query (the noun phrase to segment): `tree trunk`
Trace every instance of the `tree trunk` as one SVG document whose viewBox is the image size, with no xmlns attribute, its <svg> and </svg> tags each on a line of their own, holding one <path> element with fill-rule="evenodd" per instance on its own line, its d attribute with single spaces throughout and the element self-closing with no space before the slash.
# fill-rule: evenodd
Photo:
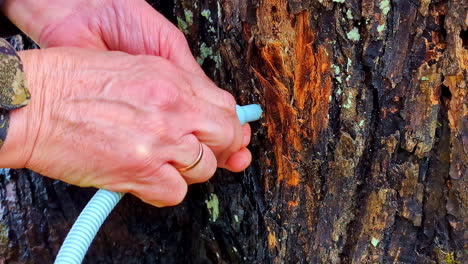
<svg viewBox="0 0 468 264">
<path fill-rule="evenodd" d="M 265 111 L 262 121 L 253 124 L 253 165 L 242 174 L 234 174 L 221 169 L 209 183 L 192 186 L 185 201 L 177 207 L 160 209 L 150 207 L 127 195 L 107 220 L 87 254 L 86 263 L 468 263 L 466 252 L 468 199 L 466 181 L 468 158 L 467 86 L 468 82 L 468 3 L 464 0 L 320 0 L 316 1 L 286 0 L 245 0 L 165 1 L 148 1 L 170 19 L 186 34 L 195 56 L 219 86 L 232 92 L 241 104 L 260 103 Z M 0 263 L 52 263 L 69 228 L 95 190 L 71 186 L 44 178 L 27 170 L 2 170 L 0 181 Z"/>
</svg>

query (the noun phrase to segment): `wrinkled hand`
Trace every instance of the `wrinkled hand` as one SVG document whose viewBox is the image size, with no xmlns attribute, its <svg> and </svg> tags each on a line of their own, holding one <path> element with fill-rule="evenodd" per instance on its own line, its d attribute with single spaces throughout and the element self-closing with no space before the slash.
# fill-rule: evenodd
<svg viewBox="0 0 468 264">
<path fill-rule="evenodd" d="M 158 206 L 174 205 L 180 202 L 186 194 L 187 184 L 206 181 L 214 174 L 218 162 L 231 164 L 231 169 L 237 171 L 244 169 L 250 163 L 250 153 L 244 148 L 248 144 L 250 131 L 243 131 L 235 112 L 235 101 L 230 94 L 215 87 L 209 79 L 190 72 L 161 57 L 151 56 L 134 56 L 119 52 L 102 52 L 71 48 L 55 48 L 20 53 L 33 97 L 29 105 L 12 113 L 12 137 L 22 137 L 23 152 L 20 157 L 16 157 L 18 167 L 26 167 L 50 177 L 81 186 L 94 186 L 114 191 L 132 193 L 146 202 Z M 194 169 L 181 173 L 176 169 L 192 164 L 199 152 L 200 141 L 204 149 L 203 159 Z M 11 148 L 8 139 L 4 147 Z M 235 158 L 240 154 L 249 158 Z M 20 128 L 21 124 L 27 124 L 27 128 Z M 10 142 L 19 142 L 17 138 Z"/>
<path fill-rule="evenodd" d="M 72 46 L 98 50 L 110 50 L 121 51 L 131 54 L 142 54 L 159 56 L 168 60 L 181 68 L 198 76 L 199 79 L 206 79 L 206 76 L 192 55 L 184 35 L 175 26 L 143 0 L 51 0 L 47 1 L 25 0 L 6 0 L 3 9 L 7 16 L 44 48 L 64 46 Z M 219 157 L 220 153 L 215 149 L 215 153 L 218 158 L 218 166 L 233 171 L 240 171 L 238 163 L 247 164 L 251 161 L 251 154 L 244 146 L 229 158 Z M 218 88 L 210 82 L 205 88 L 207 97 L 220 92 Z M 245 138 L 250 138 L 250 128 L 247 123 L 243 128 Z M 176 74 L 173 79 L 178 78 Z M 171 71 L 165 74 L 170 75 Z"/>
</svg>

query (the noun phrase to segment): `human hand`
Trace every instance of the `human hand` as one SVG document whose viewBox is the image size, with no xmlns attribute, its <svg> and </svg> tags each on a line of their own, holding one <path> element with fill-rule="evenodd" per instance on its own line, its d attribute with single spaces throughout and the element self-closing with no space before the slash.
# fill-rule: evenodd
<svg viewBox="0 0 468 264">
<path fill-rule="evenodd" d="M 223 90 L 206 88 L 214 85 L 210 80 L 185 70 L 163 58 L 152 56 L 134 56 L 119 52 L 102 52 L 71 48 L 56 48 L 43 50 L 20 52 L 32 96 L 30 104 L 26 107 L 12 112 L 9 135 L 0 153 L 0 168 L 10 159 L 10 167 L 26 167 L 50 177 L 81 186 L 93 186 L 115 191 L 132 193 L 146 202 L 158 206 L 176 205 L 184 198 L 187 188 L 187 184 L 206 181 L 215 173 L 217 160 L 229 159 L 240 149 L 244 149 L 248 142 L 237 119 L 234 98 Z M 191 170 L 181 173 L 176 169 L 192 164 L 199 152 L 199 141 L 205 150 L 201 163 Z M 233 170 L 244 169 L 243 161 L 235 163 Z M 22 145 L 20 153 L 17 146 Z"/>
<path fill-rule="evenodd" d="M 206 76 L 192 55 L 184 35 L 171 23 L 143 0 L 52 0 L 46 1 L 24 0 L 6 0 L 3 9 L 9 18 L 44 48 L 50 47 L 71 46 L 101 50 L 112 50 L 121 51 L 132 54 L 142 54 L 159 56 L 168 60 L 180 67 L 197 75 L 202 79 L 206 79 Z M 233 153 L 231 158 L 218 157 L 218 167 L 224 168 L 234 171 L 240 171 L 238 163 L 245 164 L 244 169 L 248 166 L 251 156 L 249 151 L 244 147 Z M 250 140 L 250 126 L 246 123 L 243 128 L 245 138 Z M 205 88 L 216 93 L 219 88 L 211 83 Z"/>
<path fill-rule="evenodd" d="M 192 55 L 183 33 L 162 15 L 143 0 L 50 0 L 46 1 L 24 0 L 6 0 L 3 9 L 7 16 L 43 48 L 51 47 L 70 46 L 103 50 L 121 51 L 132 54 L 142 54 L 160 56 L 169 60 L 186 70 L 201 74 L 205 74 Z"/>
</svg>

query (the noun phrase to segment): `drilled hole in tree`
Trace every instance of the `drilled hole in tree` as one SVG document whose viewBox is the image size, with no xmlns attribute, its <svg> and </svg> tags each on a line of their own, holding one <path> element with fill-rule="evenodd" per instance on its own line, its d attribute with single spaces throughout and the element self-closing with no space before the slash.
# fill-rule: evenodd
<svg viewBox="0 0 468 264">
<path fill-rule="evenodd" d="M 276 6 L 272 6 L 271 11 L 273 13 L 277 13 L 277 7 Z"/>
<path fill-rule="evenodd" d="M 460 35 L 461 41 L 462 39 L 462 44 L 464 49 L 468 49 L 468 30 L 461 30 Z"/>
<path fill-rule="evenodd" d="M 452 96 L 450 89 L 446 86 L 442 84 L 441 87 L 441 93 L 440 97 L 443 98 L 448 98 L 450 100 Z"/>
</svg>

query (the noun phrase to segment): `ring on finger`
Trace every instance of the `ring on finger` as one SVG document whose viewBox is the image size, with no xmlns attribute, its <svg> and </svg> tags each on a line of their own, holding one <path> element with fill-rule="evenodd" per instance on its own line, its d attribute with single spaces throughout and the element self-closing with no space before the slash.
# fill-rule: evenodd
<svg viewBox="0 0 468 264">
<path fill-rule="evenodd" d="M 182 168 L 180 168 L 176 169 L 180 172 L 185 172 L 190 170 L 197 166 L 200 162 L 203 156 L 203 147 L 201 143 L 199 143 L 199 153 L 195 161 L 191 164 L 187 166 Z"/>
</svg>

